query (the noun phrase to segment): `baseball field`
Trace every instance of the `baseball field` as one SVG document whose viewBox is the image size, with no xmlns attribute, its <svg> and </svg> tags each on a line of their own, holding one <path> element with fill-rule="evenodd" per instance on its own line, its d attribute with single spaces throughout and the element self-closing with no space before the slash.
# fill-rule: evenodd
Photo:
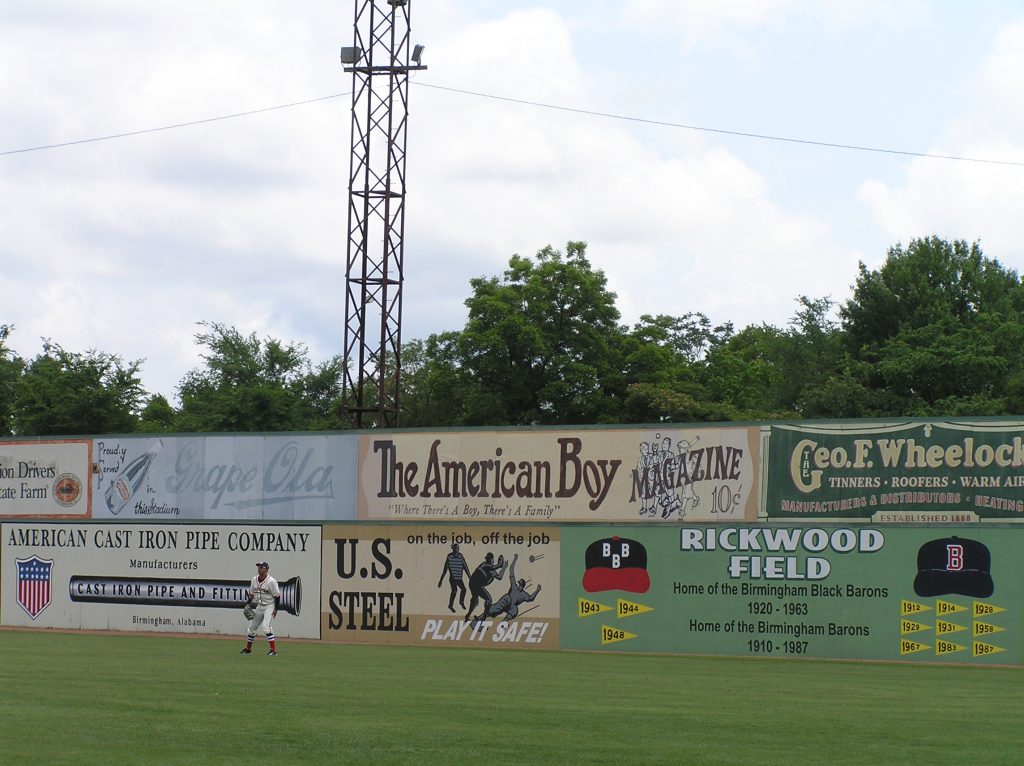
<svg viewBox="0 0 1024 766">
<path fill-rule="evenodd" d="M 473 649 L 415 648 L 282 642 L 280 656 L 268 657 L 263 642 L 248 656 L 239 655 L 241 641 L 198 638 L 0 631 L 0 763 L 81 764 L 633 764 L 1018 764 L 1024 703 L 1024 671 L 1008 668 Z"/>
</svg>

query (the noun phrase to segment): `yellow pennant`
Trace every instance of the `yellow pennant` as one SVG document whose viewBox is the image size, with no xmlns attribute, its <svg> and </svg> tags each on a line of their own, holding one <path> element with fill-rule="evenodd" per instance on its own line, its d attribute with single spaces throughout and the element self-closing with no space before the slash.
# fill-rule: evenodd
<svg viewBox="0 0 1024 766">
<path fill-rule="evenodd" d="M 602 625 L 601 632 L 601 644 L 605 645 L 632 639 L 637 637 L 635 634 L 616 628 L 611 627 L 606 625 Z"/>
<path fill-rule="evenodd" d="M 930 649 L 932 646 L 907 639 L 900 639 L 900 654 L 903 655 L 915 653 Z"/>
<path fill-rule="evenodd" d="M 1005 631 L 1006 628 L 979 621 L 973 623 L 973 635 L 976 636 L 989 635 Z"/>
<path fill-rule="evenodd" d="M 977 657 L 982 656 L 986 656 L 1003 652 L 1006 650 L 1003 648 L 978 641 L 973 641 L 973 656 Z"/>
<path fill-rule="evenodd" d="M 930 625 L 916 622 L 904 619 L 900 620 L 900 634 L 903 635 L 932 629 Z"/>
<path fill-rule="evenodd" d="M 957 624 L 941 620 L 936 620 L 936 635 L 945 635 L 965 630 L 965 627 Z"/>
<path fill-rule="evenodd" d="M 975 601 L 973 604 L 973 613 L 975 617 L 979 617 L 992 615 L 1006 611 L 1005 608 L 1000 607 L 990 604 Z"/>
<path fill-rule="evenodd" d="M 966 646 L 960 645 L 952 642 L 941 640 L 936 641 L 935 651 L 936 655 L 944 655 L 954 653 L 966 649 Z"/>
<path fill-rule="evenodd" d="M 651 611 L 653 611 L 653 608 L 637 603 L 618 598 L 617 605 L 617 614 L 619 618 L 629 617 Z"/>
<path fill-rule="evenodd" d="M 927 605 L 907 600 L 901 600 L 901 615 L 906 616 L 920 613 L 926 611 L 930 611 L 931 607 Z"/>
<path fill-rule="evenodd" d="M 966 607 L 954 603 L 941 600 L 937 600 L 935 608 L 938 615 L 946 615 L 955 613 L 965 611 Z"/>
<path fill-rule="evenodd" d="M 611 611 L 611 607 L 600 603 L 583 598 L 579 598 L 578 609 L 578 617 L 585 617 Z"/>
</svg>

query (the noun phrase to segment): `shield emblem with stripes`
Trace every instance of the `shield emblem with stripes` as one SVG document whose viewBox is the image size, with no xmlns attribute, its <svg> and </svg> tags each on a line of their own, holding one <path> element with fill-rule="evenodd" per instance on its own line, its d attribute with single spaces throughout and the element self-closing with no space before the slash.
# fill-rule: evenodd
<svg viewBox="0 0 1024 766">
<path fill-rule="evenodd" d="M 37 555 L 27 559 L 16 559 L 17 575 L 17 600 L 20 607 L 34 620 L 50 604 L 52 591 L 51 584 L 51 577 L 53 560 L 40 559 Z"/>
</svg>

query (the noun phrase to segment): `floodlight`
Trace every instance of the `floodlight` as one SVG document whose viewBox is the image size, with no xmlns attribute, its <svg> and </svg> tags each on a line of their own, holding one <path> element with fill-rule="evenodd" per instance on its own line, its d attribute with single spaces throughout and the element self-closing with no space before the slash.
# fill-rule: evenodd
<svg viewBox="0 0 1024 766">
<path fill-rule="evenodd" d="M 413 62 L 417 65 L 421 65 L 421 59 L 425 46 L 417 43 L 414 47 L 411 57 Z"/>
<path fill-rule="evenodd" d="M 359 62 L 362 56 L 362 50 L 358 47 L 342 47 L 340 53 L 340 60 L 343 65 L 353 65 Z"/>
</svg>

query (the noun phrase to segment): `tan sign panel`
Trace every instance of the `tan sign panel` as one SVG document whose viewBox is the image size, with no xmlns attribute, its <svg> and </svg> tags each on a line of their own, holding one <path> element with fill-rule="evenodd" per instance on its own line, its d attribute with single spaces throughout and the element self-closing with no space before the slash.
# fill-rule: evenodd
<svg viewBox="0 0 1024 766">
<path fill-rule="evenodd" d="M 723 428 L 673 429 L 494 431 L 385 434 L 372 434 L 360 436 L 358 513 L 360 519 L 527 522 L 649 521 L 653 522 L 754 520 L 757 515 L 758 480 L 760 471 L 758 428 Z"/>
<path fill-rule="evenodd" d="M 61 440 L 60 441 L 0 442 L 0 517 L 89 518 L 91 510 L 90 497 L 91 440 Z"/>
<path fill-rule="evenodd" d="M 325 526 L 323 536 L 323 592 L 321 604 L 321 636 L 325 641 L 533 648 L 559 648 L 559 602 L 560 580 L 558 530 L 553 527 L 515 527 L 441 525 L 423 526 L 388 525 Z"/>
</svg>

